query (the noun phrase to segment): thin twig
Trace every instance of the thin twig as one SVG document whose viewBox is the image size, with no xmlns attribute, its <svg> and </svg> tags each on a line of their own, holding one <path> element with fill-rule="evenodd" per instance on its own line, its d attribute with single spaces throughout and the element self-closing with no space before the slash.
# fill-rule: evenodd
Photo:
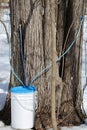
<svg viewBox="0 0 87 130">
<path fill-rule="evenodd" d="M 2 24 L 5 30 L 7 37 L 8 43 L 10 43 L 9 33 L 8 32 L 5 24 L 1 19 L 0 21 Z"/>
</svg>

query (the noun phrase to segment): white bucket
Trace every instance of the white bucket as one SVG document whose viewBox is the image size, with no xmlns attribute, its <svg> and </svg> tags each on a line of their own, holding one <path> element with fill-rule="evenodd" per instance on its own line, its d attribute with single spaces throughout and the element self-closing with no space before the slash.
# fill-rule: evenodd
<svg viewBox="0 0 87 130">
<path fill-rule="evenodd" d="M 19 129 L 26 129 L 33 128 L 34 124 L 35 107 L 35 91 L 36 91 L 35 87 L 31 86 L 30 87 L 16 86 L 18 87 L 11 88 L 11 124 L 12 128 Z"/>
</svg>

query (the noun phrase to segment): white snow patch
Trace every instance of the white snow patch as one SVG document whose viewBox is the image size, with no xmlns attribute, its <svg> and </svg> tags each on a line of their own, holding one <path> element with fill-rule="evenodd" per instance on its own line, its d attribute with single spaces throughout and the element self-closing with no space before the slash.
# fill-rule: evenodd
<svg viewBox="0 0 87 130">
<path fill-rule="evenodd" d="M 65 125 L 65 127 L 61 127 L 61 130 L 87 130 L 87 125 L 83 124 L 79 126 L 66 127 Z M 12 126 L 4 126 L 6 127 L 1 127 L 0 130 L 14 130 L 14 129 L 10 127 Z M 52 127 L 51 129 L 47 129 L 49 130 L 53 130 Z M 29 130 L 33 130 L 31 129 L 26 129 Z"/>
<path fill-rule="evenodd" d="M 62 127 L 61 130 L 87 130 L 87 125 L 83 124 L 79 126 L 66 127 Z"/>
<path fill-rule="evenodd" d="M 0 128 L 4 127 L 5 126 L 4 122 L 0 121 Z"/>
<path fill-rule="evenodd" d="M 10 78 L 10 71 L 9 56 L 9 44 L 7 42 L 7 38 L 5 34 L 1 34 L 0 37 L 0 110 L 2 110 L 5 104 L 7 92 L 8 91 L 8 87 Z"/>
<path fill-rule="evenodd" d="M 86 64 L 87 60 L 87 56 L 86 58 L 87 48 L 87 16 L 85 16 L 85 20 L 83 26 L 83 37 L 82 50 L 82 74 L 81 72 L 82 80 L 81 81 L 82 85 L 82 89 L 85 85 L 86 87 L 86 88 L 84 92 L 83 99 L 83 105 L 86 115 L 87 113 L 87 90 L 86 79 L 87 71 L 86 73 L 87 67 L 86 69 L 87 63 Z"/>
<path fill-rule="evenodd" d="M 10 51 L 9 53 L 10 48 L 9 50 L 9 45 L 7 39 L 7 35 L 6 37 L 5 31 L 2 24 L 0 22 L 0 111 L 3 109 L 6 101 L 7 91 L 8 93 L 8 87 L 10 79 L 10 68 L 9 57 Z M 10 31 L 8 27 L 8 24 L 10 26 L 9 20 L 8 16 L 9 18 L 8 13 L 10 12 L 6 10 L 4 13 L 6 15 L 3 15 L 2 20 L 2 21 L 6 21 L 4 22 L 7 28 L 8 32 Z"/>
<path fill-rule="evenodd" d="M 15 130 L 10 127 L 12 126 L 4 126 L 6 127 L 1 127 L 0 130 Z"/>
</svg>

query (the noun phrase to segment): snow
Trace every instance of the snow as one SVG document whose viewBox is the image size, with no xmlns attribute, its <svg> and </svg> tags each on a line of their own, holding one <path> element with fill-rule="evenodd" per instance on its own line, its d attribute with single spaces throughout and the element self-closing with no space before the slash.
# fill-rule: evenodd
<svg viewBox="0 0 87 130">
<path fill-rule="evenodd" d="M 0 111 L 2 110 L 5 104 L 7 92 L 8 92 L 8 88 L 10 77 L 10 70 L 9 55 L 9 44 L 7 42 L 7 38 L 5 32 L 5 31 L 1 23 L 0 24 Z M 84 86 L 86 82 L 85 67 L 85 46 L 87 46 L 86 44 L 87 38 L 87 16 L 86 19 L 84 23 L 83 38 L 83 47 L 82 45 L 83 49 L 82 56 L 83 57 L 82 60 L 82 74 L 81 72 L 82 78 L 82 87 Z M 61 127 L 61 130 L 87 130 L 87 124 L 83 124 L 79 126 L 67 127 Z M 4 11 L 4 15 L 5 14 L 2 18 L 2 19 L 5 23 L 8 31 L 10 33 L 9 15 L 9 11 L 7 12 L 8 11 Z M 87 87 L 84 92 L 83 99 L 83 105 L 86 113 L 87 115 Z M 12 126 L 5 126 L 5 125 L 1 120 L 0 122 L 0 130 L 14 130 L 10 127 Z M 87 123 L 87 119 L 85 119 L 86 121 Z"/>
<path fill-rule="evenodd" d="M 62 127 L 61 130 L 87 130 L 87 125 L 83 124 L 84 125 L 70 127 Z"/>
<path fill-rule="evenodd" d="M 83 105 L 86 115 L 87 113 L 87 86 L 86 82 L 87 70 L 86 65 L 87 67 L 87 56 L 86 58 L 87 52 L 87 16 L 85 16 L 85 19 L 83 27 L 83 38 L 82 51 L 83 49 L 82 54 L 82 75 L 81 73 L 82 77 L 82 87 L 86 86 L 86 88 L 83 95 Z"/>
<path fill-rule="evenodd" d="M 7 39 L 5 34 L 1 34 L 3 35 L 0 35 L 0 51 L 1 49 L 0 54 L 0 110 L 2 110 L 5 104 L 6 97 L 8 89 L 10 75 L 10 71 L 9 58 L 8 53 L 9 55 L 9 50 L 8 46 L 9 46 L 6 39 Z"/>
<path fill-rule="evenodd" d="M 2 24 L 0 22 L 0 110 L 2 110 L 5 104 L 7 92 L 8 92 L 8 88 L 10 77 L 10 69 L 9 56 L 10 52 L 8 51 L 10 50 L 9 47 L 9 43 L 7 41 L 7 37 L 5 31 L 5 30 Z M 9 16 L 9 10 L 4 10 L 4 12 L 2 12 L 2 19 L 0 20 L 4 21 L 5 26 L 6 25 L 8 33 L 10 34 L 10 26 L 9 28 L 10 24 L 9 19 L 10 21 Z"/>
<path fill-rule="evenodd" d="M 10 127 L 12 126 L 4 126 L 6 127 L 1 127 L 0 130 L 15 130 Z"/>
<path fill-rule="evenodd" d="M 66 127 L 61 127 L 61 130 L 87 130 L 87 125 L 83 124 L 79 126 Z M 6 127 L 1 127 L 0 130 L 14 130 L 14 129 L 10 127 L 12 126 L 4 126 Z M 30 130 L 32 129 L 28 129 L 26 130 Z M 52 130 L 54 129 L 50 129 L 48 130 Z"/>
<path fill-rule="evenodd" d="M 4 126 L 6 127 L 1 127 L 0 130 L 14 130 L 14 129 L 10 127 L 12 126 Z M 32 129 L 28 129 L 26 130 L 30 130 Z"/>
</svg>

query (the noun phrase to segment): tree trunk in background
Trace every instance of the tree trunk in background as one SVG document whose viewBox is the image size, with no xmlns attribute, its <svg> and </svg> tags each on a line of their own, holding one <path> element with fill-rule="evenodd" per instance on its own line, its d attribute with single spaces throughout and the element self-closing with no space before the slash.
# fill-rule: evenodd
<svg viewBox="0 0 87 130">
<path fill-rule="evenodd" d="M 22 67 L 20 51 L 19 34 L 19 27 L 20 23 L 22 25 L 23 33 L 23 43 L 24 61 L 28 77 L 29 77 L 29 81 L 39 72 L 45 67 L 52 62 L 51 55 L 52 55 L 51 48 L 51 43 L 52 39 L 51 34 L 51 23 L 50 0 L 15 0 L 10 0 L 11 10 L 11 25 L 12 35 L 11 33 L 12 39 L 12 44 L 11 48 L 12 54 L 12 58 L 11 63 L 14 69 L 15 73 L 19 76 L 22 81 L 24 81 L 23 67 Z M 56 114 L 59 119 L 60 117 L 60 120 L 58 120 L 58 124 L 65 125 L 73 124 L 73 125 L 82 123 L 82 119 L 83 119 L 81 111 L 81 104 L 82 100 L 81 89 L 80 81 L 81 79 L 80 66 L 81 58 L 80 60 L 81 52 L 81 38 L 79 35 L 79 37 L 74 45 L 70 51 L 62 60 L 57 63 L 56 70 Z M 83 1 L 81 0 L 60 0 L 59 3 L 57 1 L 56 8 L 56 23 L 57 41 L 56 45 L 57 49 L 57 54 L 55 54 L 59 57 L 70 44 L 70 43 L 73 39 L 80 22 L 82 14 L 83 5 Z M 33 84 L 33 85 L 37 86 L 38 90 L 38 108 L 36 112 L 35 128 L 38 129 L 42 127 L 48 128 L 52 127 L 50 118 L 51 114 L 51 72 L 49 69 L 49 71 L 38 78 Z M 18 85 L 22 85 L 19 82 L 11 72 L 11 87 Z M 70 26 L 72 22 L 73 21 L 75 22 L 74 23 L 71 29 L 67 42 L 65 42 L 66 37 Z"/>
</svg>

